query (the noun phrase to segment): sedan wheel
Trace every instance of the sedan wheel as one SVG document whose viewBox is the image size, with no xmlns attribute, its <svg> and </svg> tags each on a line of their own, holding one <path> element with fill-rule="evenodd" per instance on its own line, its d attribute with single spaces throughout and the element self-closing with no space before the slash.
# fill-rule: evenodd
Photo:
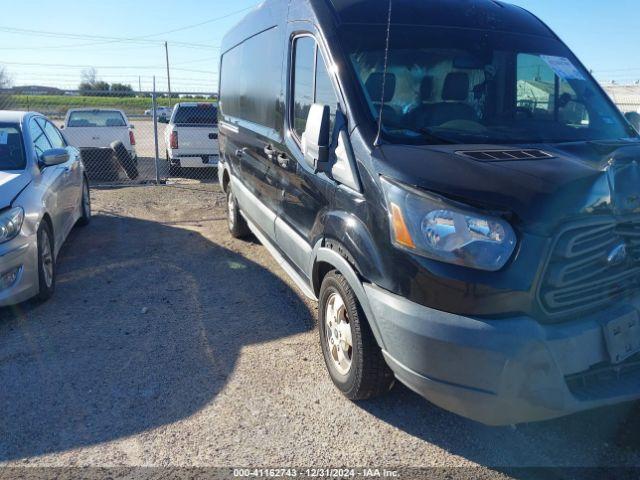
<svg viewBox="0 0 640 480">
<path fill-rule="evenodd" d="M 53 266 L 53 253 L 51 248 L 51 244 L 50 240 L 46 231 L 42 235 L 42 245 L 41 264 L 43 275 L 43 279 L 47 287 L 50 288 L 53 284 L 53 277 L 54 273 Z"/>
<path fill-rule="evenodd" d="M 83 182 L 83 189 L 81 201 L 81 216 L 78 222 L 79 225 L 84 226 L 88 225 L 90 223 L 92 214 L 91 209 L 91 201 L 89 185 L 85 178 Z"/>
<path fill-rule="evenodd" d="M 51 228 L 47 222 L 43 221 L 40 226 L 37 233 L 38 243 L 38 270 L 39 292 L 36 299 L 42 302 L 49 300 L 54 295 L 56 280 L 56 266 L 54 252 L 53 236 Z"/>
</svg>

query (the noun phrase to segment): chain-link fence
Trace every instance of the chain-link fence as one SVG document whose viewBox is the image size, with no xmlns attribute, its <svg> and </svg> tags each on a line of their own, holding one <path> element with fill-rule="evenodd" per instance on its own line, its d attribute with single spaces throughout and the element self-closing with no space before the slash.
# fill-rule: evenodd
<svg viewBox="0 0 640 480">
<path fill-rule="evenodd" d="M 152 184 L 185 184 L 217 181 L 218 150 L 217 97 L 214 93 L 172 93 L 171 98 L 165 93 L 120 91 L 86 92 L 72 90 L 52 92 L 48 89 L 27 91 L 0 91 L 0 110 L 37 111 L 47 116 L 61 129 L 69 144 L 80 149 L 92 186 Z M 623 95 L 618 92 L 609 92 L 623 112 L 640 112 L 640 101 L 625 90 Z"/>
<path fill-rule="evenodd" d="M 47 116 L 60 128 L 68 143 L 80 150 L 92 186 L 131 184 L 207 182 L 216 180 L 218 156 L 217 102 L 215 94 L 181 92 L 170 95 L 150 92 L 139 93 L 110 91 L 100 92 L 63 91 L 55 94 L 35 91 L 30 92 L 0 91 L 0 110 L 35 111 Z"/>
</svg>

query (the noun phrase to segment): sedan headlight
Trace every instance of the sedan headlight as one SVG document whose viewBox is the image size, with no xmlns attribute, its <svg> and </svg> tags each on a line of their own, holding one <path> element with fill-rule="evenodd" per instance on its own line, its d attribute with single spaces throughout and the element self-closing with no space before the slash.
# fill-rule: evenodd
<svg viewBox="0 0 640 480">
<path fill-rule="evenodd" d="M 392 242 L 397 247 L 438 261 L 486 271 L 497 271 L 504 267 L 513 254 L 517 242 L 515 233 L 509 223 L 500 218 L 455 205 L 440 198 L 383 178 L 382 183 L 386 195 L 390 216 Z"/>
<path fill-rule="evenodd" d="M 13 239 L 20 233 L 24 219 L 24 210 L 20 207 L 15 207 L 0 214 L 0 244 L 5 243 Z"/>
</svg>

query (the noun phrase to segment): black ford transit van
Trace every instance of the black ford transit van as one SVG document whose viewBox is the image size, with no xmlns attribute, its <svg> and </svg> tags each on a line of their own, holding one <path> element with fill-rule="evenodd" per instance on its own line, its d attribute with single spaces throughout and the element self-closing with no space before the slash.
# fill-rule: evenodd
<svg viewBox="0 0 640 480">
<path fill-rule="evenodd" d="M 494 0 L 324 0 L 267 0 L 237 25 L 224 39 L 220 67 L 220 181 L 228 197 L 229 228 L 235 238 L 255 233 L 306 295 L 319 301 L 319 333 L 327 368 L 336 386 L 351 400 L 368 398 L 388 391 L 396 379 L 441 407 L 487 424 L 499 425 L 546 419 L 640 398 L 640 141 L 636 132 L 563 42 L 536 17 L 517 7 Z"/>
</svg>

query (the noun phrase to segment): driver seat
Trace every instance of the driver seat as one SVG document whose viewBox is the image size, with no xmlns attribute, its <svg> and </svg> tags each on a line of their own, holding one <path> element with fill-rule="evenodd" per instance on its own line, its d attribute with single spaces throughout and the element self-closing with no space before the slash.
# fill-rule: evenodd
<svg viewBox="0 0 640 480">
<path fill-rule="evenodd" d="M 448 74 L 445 80 L 442 93 L 442 102 L 431 104 L 423 104 L 414 110 L 412 122 L 417 128 L 439 126 L 451 121 L 459 120 L 474 121 L 478 120 L 476 113 L 472 106 L 466 103 L 469 97 L 470 89 L 470 83 L 469 76 L 463 72 L 453 72 Z"/>
</svg>

